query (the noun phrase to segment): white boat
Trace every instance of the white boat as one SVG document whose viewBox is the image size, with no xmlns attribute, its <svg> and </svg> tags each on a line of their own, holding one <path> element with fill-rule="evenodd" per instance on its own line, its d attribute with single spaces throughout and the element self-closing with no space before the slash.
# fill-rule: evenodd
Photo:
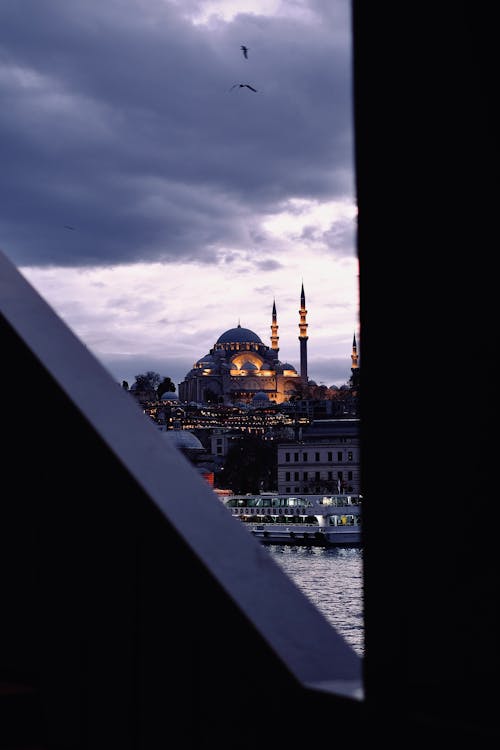
<svg viewBox="0 0 500 750">
<path fill-rule="evenodd" d="M 319 546 L 361 546 L 361 517 L 362 495 L 310 495 L 306 494 L 294 496 L 271 493 L 254 495 L 219 495 L 221 501 L 236 519 L 245 524 L 251 534 L 264 544 L 271 544 Z"/>
</svg>

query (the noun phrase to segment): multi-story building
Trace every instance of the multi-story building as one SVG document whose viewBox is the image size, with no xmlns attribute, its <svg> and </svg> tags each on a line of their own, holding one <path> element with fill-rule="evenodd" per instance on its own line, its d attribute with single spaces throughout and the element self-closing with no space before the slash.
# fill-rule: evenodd
<svg viewBox="0 0 500 750">
<path fill-rule="evenodd" d="M 306 493 L 310 494 L 347 492 L 355 494 L 361 494 L 360 475 L 359 419 L 346 419 L 318 420 L 311 425 L 301 430 L 299 440 L 280 442 L 277 447 L 278 492 L 283 494 L 292 493 Z"/>
</svg>

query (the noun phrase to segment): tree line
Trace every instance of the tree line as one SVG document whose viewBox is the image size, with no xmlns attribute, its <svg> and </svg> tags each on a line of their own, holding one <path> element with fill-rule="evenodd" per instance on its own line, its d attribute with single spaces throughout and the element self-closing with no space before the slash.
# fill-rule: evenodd
<svg viewBox="0 0 500 750">
<path fill-rule="evenodd" d="M 162 375 L 154 371 L 146 371 L 148 372 L 137 374 L 135 377 L 135 381 L 132 387 L 136 390 L 142 392 L 154 393 L 158 399 L 166 392 L 175 392 L 176 387 L 170 377 Z M 129 385 L 127 381 L 123 379 L 122 386 L 125 390 L 129 390 Z"/>
</svg>

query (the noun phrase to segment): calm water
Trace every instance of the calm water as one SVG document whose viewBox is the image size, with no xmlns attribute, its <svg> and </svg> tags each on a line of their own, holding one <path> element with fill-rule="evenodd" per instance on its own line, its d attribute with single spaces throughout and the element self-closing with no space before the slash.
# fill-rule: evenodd
<svg viewBox="0 0 500 750">
<path fill-rule="evenodd" d="M 277 563 L 295 584 L 314 604 L 360 656 L 364 655 L 363 584 L 362 550 L 354 548 L 325 549 L 320 547 L 293 547 L 270 545 L 265 547 Z"/>
</svg>

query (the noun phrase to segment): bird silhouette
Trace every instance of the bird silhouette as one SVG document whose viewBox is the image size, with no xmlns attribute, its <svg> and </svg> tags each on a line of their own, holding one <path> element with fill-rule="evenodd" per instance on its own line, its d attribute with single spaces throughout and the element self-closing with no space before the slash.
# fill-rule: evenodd
<svg viewBox="0 0 500 750">
<path fill-rule="evenodd" d="M 69 230 L 75 231 L 75 227 L 68 225 L 64 225 L 64 229 L 65 228 Z"/>
<path fill-rule="evenodd" d="M 230 91 L 236 87 L 246 87 L 250 89 L 251 91 L 256 92 L 257 92 L 257 89 L 256 89 L 252 86 L 250 84 L 246 84 L 240 83 L 239 84 L 235 84 L 229 89 Z"/>
<path fill-rule="evenodd" d="M 241 45 L 240 49 L 241 49 L 245 58 L 248 59 L 248 49 L 246 46 L 242 45 Z"/>
</svg>

